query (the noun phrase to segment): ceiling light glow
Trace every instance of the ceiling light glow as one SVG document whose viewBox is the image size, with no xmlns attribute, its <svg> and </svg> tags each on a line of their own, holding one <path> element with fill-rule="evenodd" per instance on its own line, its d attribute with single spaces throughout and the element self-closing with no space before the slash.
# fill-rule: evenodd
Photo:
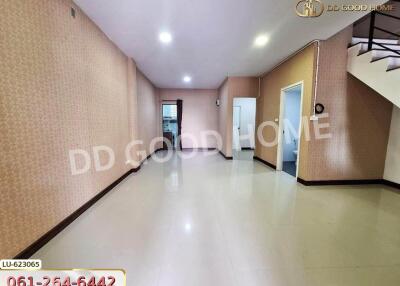
<svg viewBox="0 0 400 286">
<path fill-rule="evenodd" d="M 256 38 L 254 42 L 255 46 L 259 47 L 263 47 L 264 46 L 268 43 L 269 39 L 266 35 L 261 35 L 257 37 Z"/>
<path fill-rule="evenodd" d="M 185 230 L 188 234 L 189 231 L 190 233 L 192 229 L 192 225 L 190 223 L 186 223 L 185 226 Z"/>
<path fill-rule="evenodd" d="M 184 82 L 187 83 L 191 82 L 191 80 L 192 80 L 190 76 L 184 76 L 183 79 Z"/>
<path fill-rule="evenodd" d="M 162 32 L 161 34 L 160 32 L 159 39 L 162 43 L 163 43 L 167 44 L 171 42 L 172 40 L 172 35 L 170 33 L 166 32 Z"/>
</svg>

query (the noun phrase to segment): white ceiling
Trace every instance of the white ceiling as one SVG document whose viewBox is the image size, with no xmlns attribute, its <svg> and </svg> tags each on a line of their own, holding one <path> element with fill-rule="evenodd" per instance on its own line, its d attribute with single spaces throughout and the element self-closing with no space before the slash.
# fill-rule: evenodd
<svg viewBox="0 0 400 286">
<path fill-rule="evenodd" d="M 364 15 L 358 12 L 327 12 L 318 18 L 308 19 L 298 17 L 293 10 L 298 0 L 74 0 L 81 8 L 125 54 L 133 58 L 141 70 L 158 88 L 217 88 L 226 76 L 255 76 L 264 73 L 295 51 L 314 39 L 326 39 Z M 265 33 L 270 37 L 269 43 L 263 48 L 254 48 L 253 43 L 255 36 Z M 169 31 L 173 37 L 173 42 L 167 46 L 160 43 L 158 36 L 161 31 Z M 354 4 L 354 0 L 347 1 L 343 0 L 324 0 L 325 4 Z M 183 83 L 182 78 L 185 73 L 193 77 L 190 84 Z M 364 1 L 360 3 L 381 4 L 386 1 L 373 0 Z"/>
</svg>

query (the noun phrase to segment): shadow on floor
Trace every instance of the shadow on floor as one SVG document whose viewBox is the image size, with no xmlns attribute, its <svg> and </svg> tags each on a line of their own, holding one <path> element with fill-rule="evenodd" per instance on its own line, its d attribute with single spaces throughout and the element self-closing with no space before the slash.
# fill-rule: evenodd
<svg viewBox="0 0 400 286">
<path fill-rule="evenodd" d="M 293 161 L 286 161 L 284 162 L 283 163 L 283 168 L 282 170 L 287 173 L 295 177 L 296 177 L 296 163 Z"/>
</svg>

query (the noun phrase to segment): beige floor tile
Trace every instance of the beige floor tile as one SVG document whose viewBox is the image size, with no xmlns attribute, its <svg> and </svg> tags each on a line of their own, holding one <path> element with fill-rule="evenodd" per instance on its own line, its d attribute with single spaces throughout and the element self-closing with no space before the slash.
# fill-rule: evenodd
<svg viewBox="0 0 400 286">
<path fill-rule="evenodd" d="M 294 178 L 284 173 L 276 172 L 260 163 L 251 161 L 243 155 L 240 160 L 227 161 L 219 155 L 205 156 L 209 152 L 200 152 L 192 159 L 182 160 L 175 155 L 170 162 L 159 164 L 150 160 L 139 172 L 129 177 L 33 256 L 42 259 L 46 268 L 121 268 L 127 271 L 128 285 L 177 285 L 282 286 L 300 285 L 313 286 L 336 285 L 345 286 L 400 285 L 400 196 L 381 186 L 347 186 L 305 187 L 297 183 Z"/>
<path fill-rule="evenodd" d="M 304 270 L 300 269 L 277 268 L 275 269 L 252 269 L 242 270 L 236 271 L 236 275 L 238 283 L 238 285 L 255 286 L 308 286 L 306 283 Z"/>
</svg>

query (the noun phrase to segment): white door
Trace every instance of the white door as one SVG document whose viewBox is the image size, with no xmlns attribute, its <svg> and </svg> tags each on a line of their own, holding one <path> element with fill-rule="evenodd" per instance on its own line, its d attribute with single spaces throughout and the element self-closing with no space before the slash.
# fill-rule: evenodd
<svg viewBox="0 0 400 286">
<path fill-rule="evenodd" d="M 233 146 L 232 146 L 234 150 L 239 150 L 241 149 L 240 142 L 240 131 L 241 113 L 241 107 L 239 106 L 234 106 L 233 109 Z"/>
</svg>

